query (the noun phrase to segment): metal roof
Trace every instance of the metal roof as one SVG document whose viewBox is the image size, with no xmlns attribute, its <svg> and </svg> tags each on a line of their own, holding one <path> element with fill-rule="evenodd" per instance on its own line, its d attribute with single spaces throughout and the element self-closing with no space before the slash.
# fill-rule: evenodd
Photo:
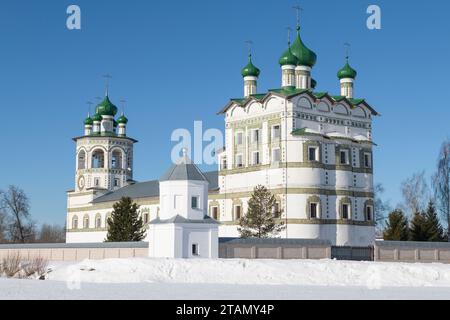
<svg viewBox="0 0 450 320">
<path fill-rule="evenodd" d="M 208 181 L 206 177 L 201 172 L 195 164 L 191 163 L 182 163 L 180 164 L 172 165 L 170 169 L 160 178 L 160 181 L 184 181 L 188 180 L 195 181 Z"/>
<path fill-rule="evenodd" d="M 112 192 L 106 194 L 93 200 L 92 203 L 94 204 L 106 202 L 112 202 L 119 201 L 123 197 L 129 197 L 133 199 L 144 198 L 159 197 L 159 180 L 153 180 L 151 181 L 137 183 L 127 186 Z M 203 174 L 209 183 L 209 190 L 214 191 L 218 190 L 218 174 L 217 170 L 212 172 L 207 172 Z"/>
<path fill-rule="evenodd" d="M 203 220 L 197 220 L 187 219 L 179 215 L 176 215 L 176 216 L 170 219 L 164 220 L 162 220 L 158 218 L 150 222 L 150 224 L 192 224 L 190 223 L 199 224 L 218 224 L 220 223 L 213 219 L 208 216 L 205 216 Z"/>
</svg>

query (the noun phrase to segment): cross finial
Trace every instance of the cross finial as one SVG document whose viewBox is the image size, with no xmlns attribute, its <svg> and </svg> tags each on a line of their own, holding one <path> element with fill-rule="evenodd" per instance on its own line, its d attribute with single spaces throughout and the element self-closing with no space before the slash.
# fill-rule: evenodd
<svg viewBox="0 0 450 320">
<path fill-rule="evenodd" d="M 345 44 L 344 42 L 344 46 L 346 51 L 346 59 L 348 62 L 349 56 L 349 55 L 351 44 L 346 42 Z"/>
<path fill-rule="evenodd" d="M 245 40 L 245 44 L 247 45 L 248 54 L 250 58 L 252 55 L 252 48 L 253 42 L 251 40 L 247 40 L 246 42 Z"/>
<path fill-rule="evenodd" d="M 303 8 L 298 5 L 292 7 L 294 8 L 292 9 L 296 10 L 297 27 L 298 30 L 300 27 L 300 23 L 301 13 L 303 10 Z"/>
<path fill-rule="evenodd" d="M 292 28 L 290 27 L 285 28 L 287 29 L 288 37 L 288 44 L 290 47 L 291 40 L 291 36 Z"/>
<path fill-rule="evenodd" d="M 111 78 L 112 80 L 112 76 L 109 74 L 107 74 L 102 77 L 106 79 L 106 96 L 109 96 L 109 83 Z"/>
<path fill-rule="evenodd" d="M 125 105 L 127 101 L 125 99 L 121 99 L 120 101 L 121 103 L 122 111 L 122 115 L 126 114 L 125 113 Z"/>
<path fill-rule="evenodd" d="M 89 101 L 86 102 L 88 106 L 88 117 L 90 117 L 92 105 L 93 105 L 93 102 Z"/>
</svg>

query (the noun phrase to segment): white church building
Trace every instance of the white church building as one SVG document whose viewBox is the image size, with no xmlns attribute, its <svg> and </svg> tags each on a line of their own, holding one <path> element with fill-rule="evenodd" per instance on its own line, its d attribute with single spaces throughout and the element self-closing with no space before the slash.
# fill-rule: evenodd
<svg viewBox="0 0 450 320">
<path fill-rule="evenodd" d="M 94 116 L 86 118 L 84 134 L 76 139 L 76 160 L 75 189 L 68 192 L 67 243 L 103 242 L 107 233 L 107 219 L 112 211 L 113 204 L 125 196 L 131 197 L 140 207 L 141 214 L 148 228 L 147 240 L 151 242 L 156 237 L 188 237 L 187 247 L 182 249 L 183 257 L 205 249 L 206 233 L 218 228 L 219 237 L 238 237 L 239 219 L 246 214 L 247 204 L 255 185 L 264 185 L 274 194 L 287 229 L 279 237 L 329 240 L 333 245 L 370 246 L 375 240 L 373 170 L 373 154 L 372 119 L 379 114 L 363 99 L 353 97 L 357 72 L 349 66 L 348 56 L 343 68 L 338 71 L 340 95 L 316 91 L 317 82 L 311 76 L 318 56 L 303 43 L 298 26 L 297 37 L 280 58 L 281 86 L 259 94 L 256 87 L 261 72 L 253 63 L 251 54 L 242 72 L 244 83 L 244 97 L 232 99 L 219 112 L 225 119 L 225 148 L 217 153 L 219 165 L 217 171 L 202 173 L 193 169 L 194 165 L 184 163 L 184 170 L 174 165 L 175 171 L 158 181 L 137 182 L 133 180 L 133 146 L 137 141 L 127 136 L 126 129 L 129 120 L 123 115 L 116 120 L 117 109 L 108 96 L 98 105 Z M 189 236 L 178 233 L 176 226 L 187 222 L 194 222 Z M 202 179 L 177 180 L 172 178 L 191 174 Z M 197 208 L 192 210 L 190 201 L 197 201 Z M 192 200 L 191 191 L 198 195 L 198 200 Z M 162 255 L 154 247 L 153 256 Z M 168 201 L 169 197 L 176 198 L 175 202 Z M 179 206 L 186 206 L 184 210 L 178 211 Z"/>
</svg>

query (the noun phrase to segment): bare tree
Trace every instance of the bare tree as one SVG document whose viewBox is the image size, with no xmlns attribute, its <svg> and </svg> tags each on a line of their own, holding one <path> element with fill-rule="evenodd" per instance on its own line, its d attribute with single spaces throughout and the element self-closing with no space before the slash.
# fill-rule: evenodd
<svg viewBox="0 0 450 320">
<path fill-rule="evenodd" d="M 40 243 L 64 243 L 65 241 L 65 228 L 57 225 L 53 225 L 53 226 L 47 224 L 43 224 L 41 228 L 39 234 L 39 235 L 36 241 Z"/>
<path fill-rule="evenodd" d="M 425 171 L 415 174 L 411 177 L 402 182 L 401 188 L 406 207 L 408 208 L 411 214 L 419 213 L 425 210 L 426 206 L 430 199 L 430 192 L 425 177 Z"/>
<path fill-rule="evenodd" d="M 382 184 L 380 183 L 379 183 L 375 185 L 374 190 L 374 206 L 375 220 L 378 229 L 383 228 L 384 228 L 384 223 L 387 218 L 387 213 L 391 211 L 391 207 L 388 201 L 384 201 L 381 197 L 385 190 Z"/>
<path fill-rule="evenodd" d="M 10 221 L 9 226 L 9 235 L 12 242 L 19 242 L 23 243 L 32 241 L 34 237 L 34 230 L 35 228 L 29 212 L 30 208 L 29 199 L 23 190 L 15 186 L 9 186 L 8 191 L 0 191 L 0 207 Z"/>
<path fill-rule="evenodd" d="M 7 223 L 6 214 L 0 210 L 0 243 L 4 243 L 7 242 L 6 233 L 7 227 Z"/>
<path fill-rule="evenodd" d="M 444 218 L 447 223 L 447 235 L 450 242 L 450 139 L 447 139 L 442 145 L 439 156 L 438 160 L 437 171 L 433 176 L 433 188 L 435 192 L 435 195 L 437 206 L 441 214 Z"/>
</svg>

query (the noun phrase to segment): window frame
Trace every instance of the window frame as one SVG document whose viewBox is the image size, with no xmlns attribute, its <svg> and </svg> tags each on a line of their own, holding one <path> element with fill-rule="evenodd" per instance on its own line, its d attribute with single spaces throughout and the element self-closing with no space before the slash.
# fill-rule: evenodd
<svg viewBox="0 0 450 320">
<path fill-rule="evenodd" d="M 253 151 L 252 154 L 252 165 L 254 166 L 261 165 L 261 163 L 260 152 L 258 151 Z M 257 155 L 257 156 L 255 160 L 255 155 Z"/>
<path fill-rule="evenodd" d="M 277 163 L 281 162 L 281 149 L 278 147 L 274 148 L 272 148 L 272 163 Z M 278 152 L 278 160 L 275 160 L 275 152 Z"/>
<path fill-rule="evenodd" d="M 364 167 L 369 169 L 372 168 L 372 153 L 368 152 L 364 152 L 363 155 Z M 367 163 L 366 161 L 367 159 Z"/>
<path fill-rule="evenodd" d="M 244 166 L 243 159 L 244 161 L 243 156 L 243 154 L 241 153 L 237 153 L 239 154 L 236 154 L 235 158 L 236 162 L 235 160 L 235 167 L 238 168 L 243 168 Z M 241 161 L 240 162 L 236 160 L 239 158 L 239 156 Z"/>
<path fill-rule="evenodd" d="M 319 156 L 319 147 L 317 146 L 308 146 L 308 161 L 313 162 L 319 162 L 320 157 Z M 312 149 L 314 152 L 314 159 L 311 159 L 311 153 Z"/>
<path fill-rule="evenodd" d="M 214 220 L 218 220 L 219 216 L 219 209 L 218 211 L 219 207 L 217 206 L 212 206 L 211 209 L 211 216 Z"/>
<path fill-rule="evenodd" d="M 257 128 L 253 129 L 251 129 L 251 142 L 254 143 L 259 144 L 261 141 L 261 129 Z"/>
<path fill-rule="evenodd" d="M 191 252 L 192 256 L 197 257 L 201 256 L 200 255 L 200 248 L 198 243 L 192 243 L 191 248 Z"/>
<path fill-rule="evenodd" d="M 238 205 L 234 205 L 233 210 L 233 217 L 235 221 L 239 221 L 242 217 L 242 205 L 240 204 L 236 204 Z M 239 219 L 237 216 L 237 212 L 238 212 L 237 208 L 239 208 Z"/>
<path fill-rule="evenodd" d="M 342 220 L 351 220 L 351 205 L 348 203 L 342 203 L 341 208 L 342 216 Z M 347 217 L 345 217 L 345 212 L 344 207 L 348 208 L 346 213 Z"/>
<path fill-rule="evenodd" d="M 243 146 L 244 144 L 244 132 L 242 131 L 236 131 L 235 138 L 235 145 L 238 146 Z M 240 140 L 239 138 L 240 136 Z"/>
<path fill-rule="evenodd" d="M 315 202 L 310 202 L 309 205 L 309 209 L 310 219 L 315 220 L 320 218 L 319 215 L 319 203 Z M 315 214 L 313 217 L 313 212 L 312 208 L 315 207 Z"/>
<path fill-rule="evenodd" d="M 280 140 L 281 138 L 281 126 L 280 124 L 276 124 L 271 126 L 271 139 L 277 141 L 275 140 Z M 275 135 L 275 132 L 278 132 L 278 136 Z M 277 127 L 278 127 L 278 129 L 274 129 Z"/>
<path fill-rule="evenodd" d="M 339 152 L 339 164 L 342 165 L 350 165 L 350 150 L 348 149 L 340 149 Z M 342 155 L 344 154 L 344 159 L 345 161 L 343 163 L 343 159 Z"/>
<path fill-rule="evenodd" d="M 365 215 L 366 221 L 370 221 L 370 222 L 374 221 L 374 209 L 372 205 L 368 205 L 367 204 L 366 209 Z"/>
<path fill-rule="evenodd" d="M 191 209 L 198 210 L 200 210 L 200 197 L 198 196 L 191 196 Z M 195 207 L 194 204 L 194 199 L 195 201 Z"/>
</svg>

